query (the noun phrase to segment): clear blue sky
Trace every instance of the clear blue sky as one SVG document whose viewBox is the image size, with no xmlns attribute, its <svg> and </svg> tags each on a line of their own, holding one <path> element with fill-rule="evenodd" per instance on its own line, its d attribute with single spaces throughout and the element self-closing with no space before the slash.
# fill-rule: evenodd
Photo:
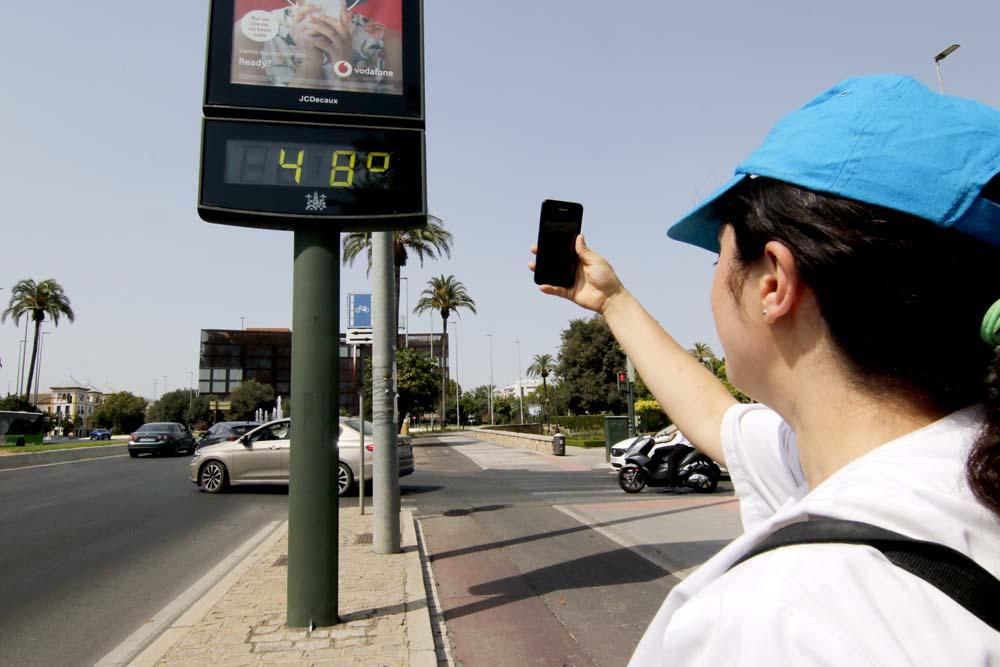
<svg viewBox="0 0 1000 667">
<path fill-rule="evenodd" d="M 527 3 L 427 0 L 425 13 L 429 209 L 455 234 L 453 258 L 406 268 L 411 307 L 431 275 L 455 274 L 478 304 L 479 315 L 463 313 L 459 324 L 459 377 L 464 388 L 489 383 L 491 332 L 495 385 L 511 383 L 518 377 L 517 338 L 522 369 L 536 353 L 557 353 L 560 332 L 584 310 L 538 293 L 526 268 L 542 199 L 578 200 L 585 205 L 584 228 L 591 246 L 609 258 L 628 286 L 683 345 L 702 340 L 719 349 L 708 305 L 712 255 L 667 240 L 666 226 L 722 182 L 779 117 L 842 78 L 867 73 L 904 72 L 936 88 L 933 55 L 954 41 L 963 45 L 942 64 L 947 91 L 999 106 L 1000 6 L 995 0 L 794 2 L 611 3 L 582 0 Z M 16 21 L 24 28 L 9 32 L 4 45 L 9 58 L 0 115 L 6 159 L 0 161 L 3 221 L 0 299 L 6 305 L 10 288 L 20 278 L 55 278 L 63 284 L 79 317 L 46 337 L 41 386 L 75 380 L 152 396 L 154 378 L 175 390 L 197 374 L 199 329 L 247 326 L 291 326 L 292 234 L 208 225 L 195 214 L 207 4 L 202 0 L 94 6 L 65 1 L 18 3 Z M 15 379 L 20 332 L 10 322 L 0 328 L 0 393 Z M 343 293 L 370 291 L 363 263 L 342 271 Z M 427 331 L 431 320 L 413 317 L 410 331 Z"/>
</svg>

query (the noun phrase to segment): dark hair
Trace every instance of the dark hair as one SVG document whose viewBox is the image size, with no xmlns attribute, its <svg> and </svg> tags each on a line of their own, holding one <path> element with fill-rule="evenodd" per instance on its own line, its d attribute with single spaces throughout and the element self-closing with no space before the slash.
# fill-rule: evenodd
<svg viewBox="0 0 1000 667">
<path fill-rule="evenodd" d="M 793 251 L 800 274 L 813 291 L 832 338 L 850 372 L 859 385 L 882 396 L 899 392 L 947 413 L 981 401 L 986 406 L 986 421 L 967 462 L 967 477 L 975 496 L 1000 519 L 1000 348 L 995 352 L 980 339 L 980 326 L 986 310 L 1000 295 L 996 271 L 1000 264 L 1000 250 L 961 233 L 903 213 L 811 191 L 768 178 L 746 179 L 720 206 L 719 214 L 734 230 L 736 251 L 730 289 L 739 295 L 750 264 L 762 256 L 767 241 L 779 240 Z"/>
</svg>

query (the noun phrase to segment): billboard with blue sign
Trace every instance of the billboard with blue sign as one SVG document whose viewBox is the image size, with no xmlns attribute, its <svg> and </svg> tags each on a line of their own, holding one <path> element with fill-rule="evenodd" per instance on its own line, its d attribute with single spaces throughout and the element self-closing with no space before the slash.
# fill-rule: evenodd
<svg viewBox="0 0 1000 667">
<path fill-rule="evenodd" d="M 349 328 L 371 328 L 371 293 L 366 294 L 349 294 Z"/>
</svg>

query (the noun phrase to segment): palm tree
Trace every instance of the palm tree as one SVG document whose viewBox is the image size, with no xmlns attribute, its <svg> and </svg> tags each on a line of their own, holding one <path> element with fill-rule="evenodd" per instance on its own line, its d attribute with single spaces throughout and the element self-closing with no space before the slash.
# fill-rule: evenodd
<svg viewBox="0 0 1000 667">
<path fill-rule="evenodd" d="M 714 372 L 714 368 L 717 358 L 714 352 L 707 343 L 695 342 L 693 346 L 688 351 L 698 362 L 710 370 Z"/>
<path fill-rule="evenodd" d="M 534 355 L 532 362 L 527 368 L 526 372 L 529 377 L 541 376 L 543 383 L 543 403 L 545 407 L 545 414 L 543 414 L 543 422 L 547 422 L 547 377 L 554 371 L 554 360 L 551 354 L 543 354 L 539 355 Z"/>
<path fill-rule="evenodd" d="M 431 278 L 428 283 L 428 287 L 422 292 L 421 296 L 414 309 L 415 313 L 420 314 L 432 310 L 439 311 L 443 320 L 442 332 L 447 334 L 447 321 L 453 309 L 458 316 L 458 308 L 465 308 L 476 314 L 475 303 L 468 294 L 464 285 L 452 275 L 446 277 L 443 275 Z M 446 392 L 447 384 L 444 370 L 446 367 L 445 346 L 441 345 L 442 424 L 444 422 L 446 406 Z"/>
<path fill-rule="evenodd" d="M 425 258 L 437 259 L 443 255 L 450 258 L 452 234 L 444 228 L 443 221 L 436 217 L 428 215 L 428 225 L 418 228 L 393 231 L 394 283 L 394 304 L 398 324 L 401 268 L 406 265 L 411 252 L 417 256 L 422 267 Z M 350 267 L 363 252 L 367 254 L 368 273 L 370 273 L 372 262 L 372 232 L 353 232 L 344 235 L 342 250 L 344 264 Z"/>
<path fill-rule="evenodd" d="M 38 283 L 30 279 L 20 280 L 13 288 L 8 306 L 0 316 L 0 323 L 5 322 L 8 317 L 13 318 L 15 325 L 19 325 L 22 316 L 30 315 L 35 324 L 33 345 L 29 370 L 26 378 L 25 393 L 26 401 L 29 395 L 36 364 L 41 325 L 47 315 L 57 327 L 61 315 L 65 315 L 72 323 L 75 317 L 68 298 L 65 294 L 61 285 L 53 279 L 48 279 Z"/>
</svg>

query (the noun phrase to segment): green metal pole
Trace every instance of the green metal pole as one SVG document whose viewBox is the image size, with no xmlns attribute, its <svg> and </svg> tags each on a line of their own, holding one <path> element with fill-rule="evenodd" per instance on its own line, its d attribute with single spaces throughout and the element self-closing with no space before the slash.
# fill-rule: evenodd
<svg viewBox="0 0 1000 667">
<path fill-rule="evenodd" d="M 338 513 L 336 441 L 338 433 L 339 331 L 339 234 L 312 230 L 294 231 L 293 328 L 291 414 L 293 446 L 290 450 L 287 625 L 291 627 L 319 627 L 338 624 Z"/>
</svg>

